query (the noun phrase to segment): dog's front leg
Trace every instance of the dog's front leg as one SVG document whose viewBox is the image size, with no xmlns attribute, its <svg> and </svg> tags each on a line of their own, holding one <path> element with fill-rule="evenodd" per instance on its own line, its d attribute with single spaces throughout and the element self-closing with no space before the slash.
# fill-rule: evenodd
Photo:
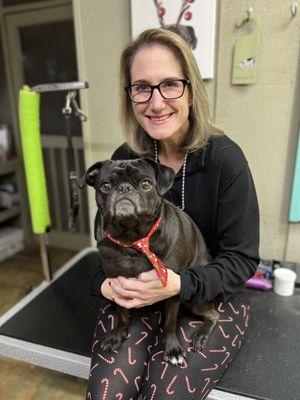
<svg viewBox="0 0 300 400">
<path fill-rule="evenodd" d="M 181 345 L 178 339 L 177 334 L 177 322 L 178 314 L 180 303 L 178 297 L 173 297 L 166 300 L 165 323 L 164 327 L 165 341 L 165 350 L 163 358 L 166 361 L 171 363 L 175 365 L 183 365 L 186 354 Z"/>
<path fill-rule="evenodd" d="M 119 349 L 123 341 L 126 337 L 128 332 L 129 320 L 129 310 L 119 306 L 117 306 L 117 323 L 116 327 L 107 334 L 102 341 L 101 345 L 101 349 L 108 352 Z"/>
</svg>

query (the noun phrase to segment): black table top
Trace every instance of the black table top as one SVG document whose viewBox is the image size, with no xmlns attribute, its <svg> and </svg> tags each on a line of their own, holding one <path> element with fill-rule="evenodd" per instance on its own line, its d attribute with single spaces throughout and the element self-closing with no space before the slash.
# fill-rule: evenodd
<svg viewBox="0 0 300 400">
<path fill-rule="evenodd" d="M 298 288 L 292 297 L 282 297 L 270 292 L 262 292 L 254 290 L 249 290 L 249 296 L 251 300 L 251 309 L 249 329 L 244 344 L 236 357 L 229 366 L 222 378 L 217 384 L 216 389 L 265 400 L 300 400 L 300 317 L 300 291 Z M 89 295 L 89 282 L 91 273 L 99 261 L 97 252 L 91 251 L 78 261 L 73 266 L 22 309 L 0 327 L 0 334 L 33 343 L 90 357 L 90 350 L 96 317 L 99 307 L 99 301 Z"/>
</svg>

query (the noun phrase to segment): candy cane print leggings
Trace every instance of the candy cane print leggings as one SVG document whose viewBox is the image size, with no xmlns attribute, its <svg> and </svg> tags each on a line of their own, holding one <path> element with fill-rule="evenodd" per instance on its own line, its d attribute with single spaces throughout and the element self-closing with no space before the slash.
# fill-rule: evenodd
<svg viewBox="0 0 300 400">
<path fill-rule="evenodd" d="M 202 351 L 193 352 L 191 346 L 191 337 L 194 331 L 202 322 L 196 316 L 180 314 L 178 318 L 178 337 L 187 354 L 185 364 L 179 367 L 163 361 L 163 354 L 164 349 L 163 340 L 163 308 L 159 304 L 130 311 L 130 318 L 129 333 L 119 350 L 110 353 L 101 351 L 100 346 L 101 340 L 114 326 L 116 322 L 116 312 L 112 304 L 108 304 L 100 309 L 92 345 L 91 365 L 86 400 L 130 400 L 138 399 L 140 395 L 142 400 L 154 400 L 205 399 L 222 375 L 224 371 L 234 357 L 241 345 L 248 326 L 249 311 L 250 307 L 245 301 L 233 298 L 217 306 L 220 317 L 210 337 L 206 348 Z"/>
</svg>

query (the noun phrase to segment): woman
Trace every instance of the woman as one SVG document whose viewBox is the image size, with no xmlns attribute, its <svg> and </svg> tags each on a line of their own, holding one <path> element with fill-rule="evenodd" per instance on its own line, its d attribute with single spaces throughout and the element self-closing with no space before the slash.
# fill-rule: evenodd
<svg viewBox="0 0 300 400">
<path fill-rule="evenodd" d="M 195 59 L 184 41 L 174 33 L 161 29 L 147 30 L 123 52 L 121 60 L 121 82 L 122 92 L 121 117 L 127 142 L 115 151 L 112 159 L 128 159 L 147 155 L 176 170 L 175 183 L 165 197 L 188 213 L 203 233 L 212 260 L 204 267 L 186 269 L 177 274 L 169 270 L 167 287 L 163 288 L 154 269 L 135 278 L 123 278 L 107 279 L 99 266 L 93 278 L 93 294 L 108 300 L 99 313 L 92 350 L 91 370 L 86 399 L 137 399 L 142 392 L 142 399 L 204 399 L 212 389 L 240 347 L 248 325 L 249 305 L 244 292 L 245 283 L 254 273 L 258 262 L 259 222 L 256 194 L 248 164 L 240 148 L 219 129 L 209 122 L 207 96 Z M 190 338 L 200 321 L 192 316 L 180 315 L 178 322 L 178 335 L 187 352 L 186 364 L 179 367 L 162 361 L 163 335 L 162 329 L 163 309 L 160 301 L 175 295 L 180 296 L 180 300 L 198 303 L 217 299 L 220 318 L 204 351 L 193 352 L 189 346 Z M 128 337 L 117 352 L 103 353 L 99 346 L 102 338 L 113 326 L 115 318 L 114 302 L 131 310 L 131 320 Z"/>
</svg>

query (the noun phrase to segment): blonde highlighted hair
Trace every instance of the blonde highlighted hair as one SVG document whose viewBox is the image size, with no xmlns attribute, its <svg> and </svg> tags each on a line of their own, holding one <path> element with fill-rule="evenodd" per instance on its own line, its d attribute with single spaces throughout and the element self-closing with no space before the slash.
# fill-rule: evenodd
<svg viewBox="0 0 300 400">
<path fill-rule="evenodd" d="M 206 89 L 202 80 L 199 69 L 193 54 L 184 40 L 178 35 L 166 29 L 149 29 L 140 34 L 138 38 L 125 48 L 121 56 L 120 73 L 121 97 L 120 114 L 123 131 L 129 147 L 139 155 L 153 154 L 153 141 L 143 129 L 139 125 L 136 120 L 131 102 L 129 98 L 125 93 L 124 88 L 131 83 L 131 78 L 130 73 L 133 60 L 137 52 L 142 48 L 156 44 L 164 45 L 169 48 L 180 62 L 185 78 L 190 81 L 189 89 L 190 91 L 192 102 L 189 115 L 190 127 L 189 132 L 182 146 L 182 150 L 192 152 L 205 146 L 211 136 L 222 134 L 222 130 L 211 123 L 209 119 L 209 109 Z"/>
</svg>

